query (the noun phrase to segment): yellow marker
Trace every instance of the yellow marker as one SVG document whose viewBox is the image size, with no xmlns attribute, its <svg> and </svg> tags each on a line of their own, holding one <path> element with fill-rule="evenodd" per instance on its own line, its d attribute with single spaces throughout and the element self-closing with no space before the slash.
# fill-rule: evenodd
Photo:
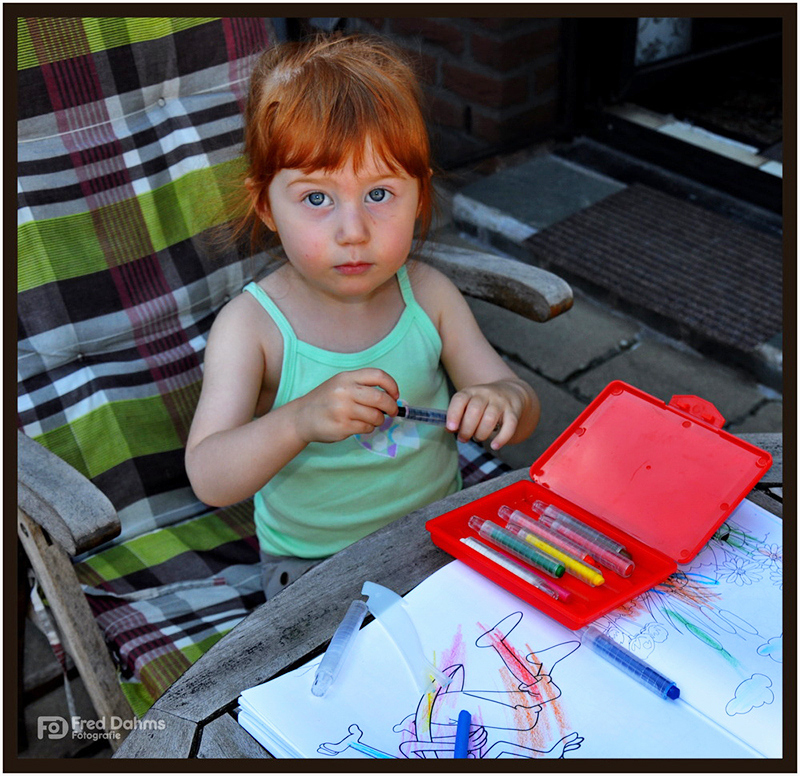
<svg viewBox="0 0 800 776">
<path fill-rule="evenodd" d="M 598 586 L 603 584 L 605 580 L 601 573 L 570 555 L 561 551 L 534 534 L 524 530 L 520 529 L 517 535 L 541 551 L 559 560 L 566 567 L 566 572 L 592 586 Z"/>
</svg>

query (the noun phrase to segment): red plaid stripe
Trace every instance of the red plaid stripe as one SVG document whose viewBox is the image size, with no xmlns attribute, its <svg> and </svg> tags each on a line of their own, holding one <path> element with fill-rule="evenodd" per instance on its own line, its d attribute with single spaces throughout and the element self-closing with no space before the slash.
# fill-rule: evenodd
<svg viewBox="0 0 800 776">
<path fill-rule="evenodd" d="M 265 48 L 270 41 L 265 39 L 263 26 L 255 18 L 224 18 L 223 23 L 223 28 L 229 60 L 229 72 L 231 87 L 235 95 L 241 111 L 244 112 L 247 93 L 247 81 L 250 66 L 249 57 Z"/>
</svg>

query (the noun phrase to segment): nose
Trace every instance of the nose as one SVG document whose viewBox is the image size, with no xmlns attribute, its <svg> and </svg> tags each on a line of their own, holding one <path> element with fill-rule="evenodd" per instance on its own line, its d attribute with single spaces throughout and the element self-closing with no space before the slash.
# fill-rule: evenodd
<svg viewBox="0 0 800 776">
<path fill-rule="evenodd" d="M 360 204 L 348 203 L 340 206 L 336 237 L 340 245 L 361 244 L 369 240 L 369 229 L 368 216 L 364 211 Z"/>
</svg>

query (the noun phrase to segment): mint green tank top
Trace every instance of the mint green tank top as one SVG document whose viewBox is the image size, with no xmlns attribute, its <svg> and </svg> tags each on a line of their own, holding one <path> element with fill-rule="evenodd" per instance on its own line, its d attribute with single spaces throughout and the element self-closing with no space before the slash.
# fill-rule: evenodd
<svg viewBox="0 0 800 776">
<path fill-rule="evenodd" d="M 255 525 L 261 549 L 268 554 L 312 558 L 327 557 L 401 516 L 460 489 L 461 481 L 455 436 L 444 428 L 386 417 L 386 422 L 369 435 L 355 435 L 336 443 L 311 443 L 281 470 L 255 496 Z M 450 400 L 445 373 L 440 361 L 442 343 L 435 325 L 415 300 L 405 265 L 396 273 L 405 307 L 393 330 L 387 336 L 364 351 L 343 354 L 325 350 L 298 339 L 287 319 L 261 287 L 252 282 L 243 289 L 255 296 L 282 333 L 284 349 L 280 381 L 273 407 L 277 408 L 305 394 L 339 372 L 371 367 L 383 369 L 397 381 L 401 399 L 413 405 L 446 409 Z"/>
</svg>

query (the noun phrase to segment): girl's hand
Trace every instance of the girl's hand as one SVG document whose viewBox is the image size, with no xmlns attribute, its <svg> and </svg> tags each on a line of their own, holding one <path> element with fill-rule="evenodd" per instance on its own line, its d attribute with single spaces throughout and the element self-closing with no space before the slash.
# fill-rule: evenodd
<svg viewBox="0 0 800 776">
<path fill-rule="evenodd" d="M 337 374 L 294 402 L 298 434 L 303 442 L 333 442 L 342 440 L 354 434 L 370 433 L 384 422 L 386 415 L 396 416 L 399 388 L 394 380 L 388 373 L 376 368 L 366 368 Z"/>
<path fill-rule="evenodd" d="M 451 399 L 447 414 L 447 429 L 453 431 L 457 431 L 459 440 L 464 442 L 474 438 L 482 442 L 486 440 L 496 431 L 497 432 L 490 445 L 493 450 L 498 450 L 513 438 L 521 417 L 530 404 L 532 390 L 519 379 L 505 379 L 486 384 L 467 387 L 457 392 Z"/>
<path fill-rule="evenodd" d="M 452 383 L 458 392 L 452 397 L 447 414 L 447 429 L 458 432 L 461 442 L 474 437 L 481 442 L 491 438 L 498 424 L 499 428 L 491 443 L 491 449 L 497 450 L 506 444 L 517 444 L 529 438 L 538 424 L 541 409 L 539 400 L 533 388 L 517 376 L 483 335 L 465 299 L 451 281 L 432 267 L 414 262 L 412 281 L 416 298 L 436 326 L 442 341 L 441 361 Z"/>
</svg>

